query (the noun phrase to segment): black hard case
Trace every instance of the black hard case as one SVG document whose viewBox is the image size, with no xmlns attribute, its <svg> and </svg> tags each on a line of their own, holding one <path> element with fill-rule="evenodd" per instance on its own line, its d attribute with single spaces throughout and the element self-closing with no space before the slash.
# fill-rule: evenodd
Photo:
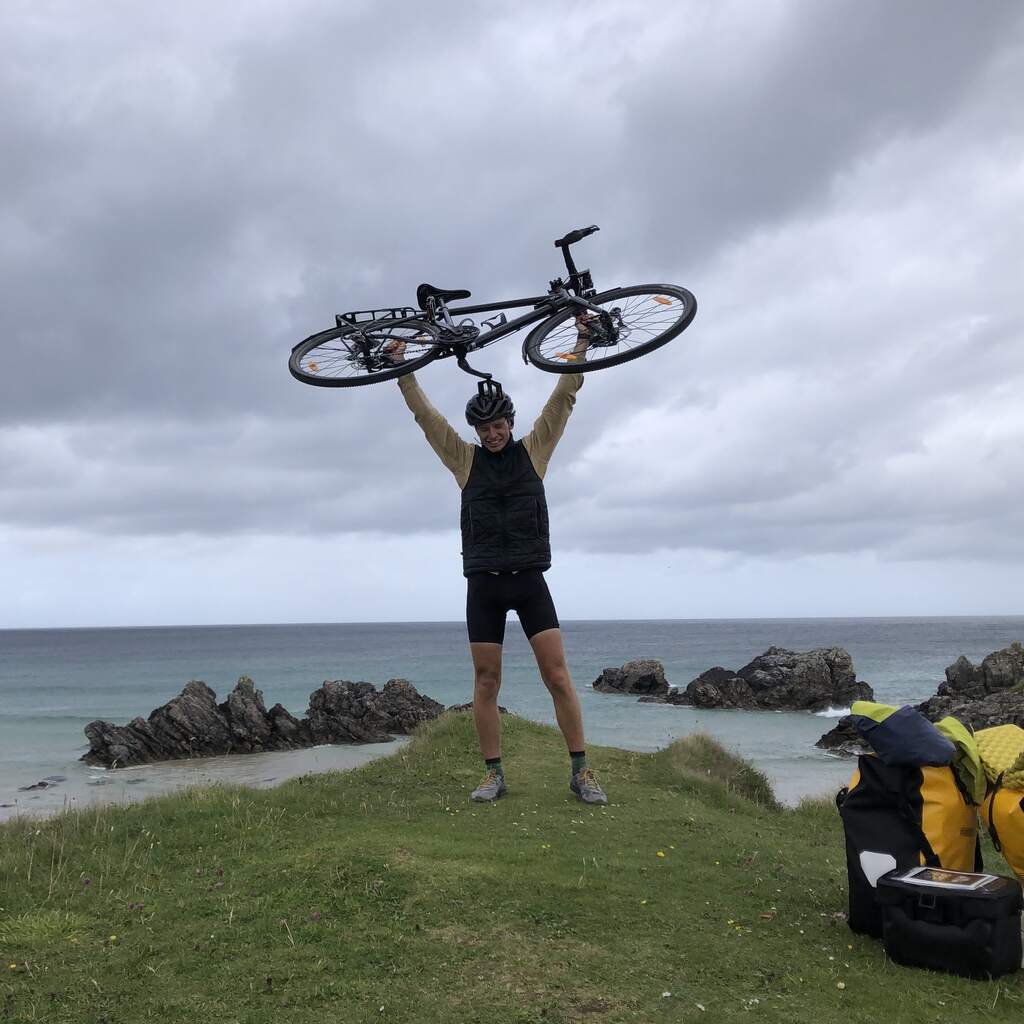
<svg viewBox="0 0 1024 1024">
<path fill-rule="evenodd" d="M 1021 967 L 1022 951 L 1021 921 L 1022 899 L 1021 885 L 1014 879 L 999 877 L 982 889 L 967 891 L 943 888 L 900 879 L 900 872 L 891 872 L 878 879 L 876 898 L 882 910 L 884 948 L 895 963 L 947 972 L 971 978 L 986 979 L 1014 972 Z"/>
</svg>

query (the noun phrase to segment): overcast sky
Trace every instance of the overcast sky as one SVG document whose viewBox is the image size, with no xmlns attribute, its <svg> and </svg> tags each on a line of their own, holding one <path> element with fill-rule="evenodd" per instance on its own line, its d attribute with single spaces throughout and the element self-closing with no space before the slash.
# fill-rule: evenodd
<svg viewBox="0 0 1024 1024">
<path fill-rule="evenodd" d="M 651 281 L 683 283 L 698 296 L 698 318 L 675 343 L 632 364 L 589 375 L 546 480 L 556 558 L 549 579 L 562 618 L 1024 613 L 1024 6 L 1017 2 L 744 0 L 435 3 L 269 0 L 248 3 L 7 0 L 0 7 L 0 290 L 5 331 L 0 391 L 0 626 L 458 619 L 464 612 L 456 486 L 423 440 L 393 383 L 339 390 L 304 387 L 286 373 L 289 348 L 346 309 L 412 302 L 418 282 L 468 288 L 482 301 L 539 293 L 561 269 L 553 239 L 591 222 L 602 228 L 576 248 L 600 288 Z M 515 339 L 487 350 L 476 361 L 506 383 L 525 431 L 556 379 L 522 363 Z M 475 384 L 447 360 L 418 374 L 432 401 L 470 438 L 461 411 Z"/>
</svg>

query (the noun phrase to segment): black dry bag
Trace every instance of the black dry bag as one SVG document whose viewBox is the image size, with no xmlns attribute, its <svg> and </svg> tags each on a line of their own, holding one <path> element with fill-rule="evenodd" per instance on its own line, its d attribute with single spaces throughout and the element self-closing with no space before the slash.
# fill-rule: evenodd
<svg viewBox="0 0 1024 1024">
<path fill-rule="evenodd" d="M 876 756 L 862 755 L 849 786 L 838 793 L 836 800 L 844 826 L 849 884 L 849 926 L 853 931 L 882 938 L 882 911 L 877 899 L 877 879 L 890 870 L 902 871 L 923 865 L 963 871 L 982 870 L 976 808 L 964 796 L 950 767 L 886 765 Z"/>
</svg>

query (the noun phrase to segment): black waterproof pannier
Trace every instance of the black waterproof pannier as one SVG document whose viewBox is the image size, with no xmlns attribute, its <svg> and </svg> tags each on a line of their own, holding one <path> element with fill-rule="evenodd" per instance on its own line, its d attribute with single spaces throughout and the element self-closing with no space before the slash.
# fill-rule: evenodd
<svg viewBox="0 0 1024 1024">
<path fill-rule="evenodd" d="M 947 766 L 911 767 L 884 764 L 878 756 L 862 755 L 849 786 L 840 791 L 836 799 L 844 825 L 849 883 L 848 924 L 853 931 L 882 938 L 882 912 L 876 897 L 875 879 L 891 870 L 902 871 L 924 865 L 963 871 L 981 871 L 982 863 L 977 831 L 977 811 L 962 792 L 952 769 Z"/>
<path fill-rule="evenodd" d="M 1022 950 L 1021 927 L 1022 892 L 1020 884 L 1014 879 L 999 876 L 950 871 L 925 867 L 887 874 L 878 879 L 877 898 L 882 910 L 884 947 L 889 957 L 898 964 L 948 972 L 976 979 L 992 978 L 1015 971 L 1021 966 Z"/>
</svg>

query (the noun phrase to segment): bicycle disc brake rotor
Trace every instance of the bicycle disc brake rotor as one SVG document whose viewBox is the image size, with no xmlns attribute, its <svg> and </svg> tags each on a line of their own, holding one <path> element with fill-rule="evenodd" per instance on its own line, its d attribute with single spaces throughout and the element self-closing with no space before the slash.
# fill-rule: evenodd
<svg viewBox="0 0 1024 1024">
<path fill-rule="evenodd" d="M 383 333 L 369 334 L 363 331 L 355 331 L 338 339 L 346 350 L 345 361 L 361 373 L 374 373 L 393 368 L 395 364 L 387 347 L 391 343 L 412 341 L 417 339 Z"/>
<path fill-rule="evenodd" d="M 629 336 L 631 332 L 629 327 L 624 323 L 620 307 L 615 307 L 604 314 L 592 325 L 589 340 L 589 347 L 593 348 L 608 347 L 614 346 Z"/>
</svg>

